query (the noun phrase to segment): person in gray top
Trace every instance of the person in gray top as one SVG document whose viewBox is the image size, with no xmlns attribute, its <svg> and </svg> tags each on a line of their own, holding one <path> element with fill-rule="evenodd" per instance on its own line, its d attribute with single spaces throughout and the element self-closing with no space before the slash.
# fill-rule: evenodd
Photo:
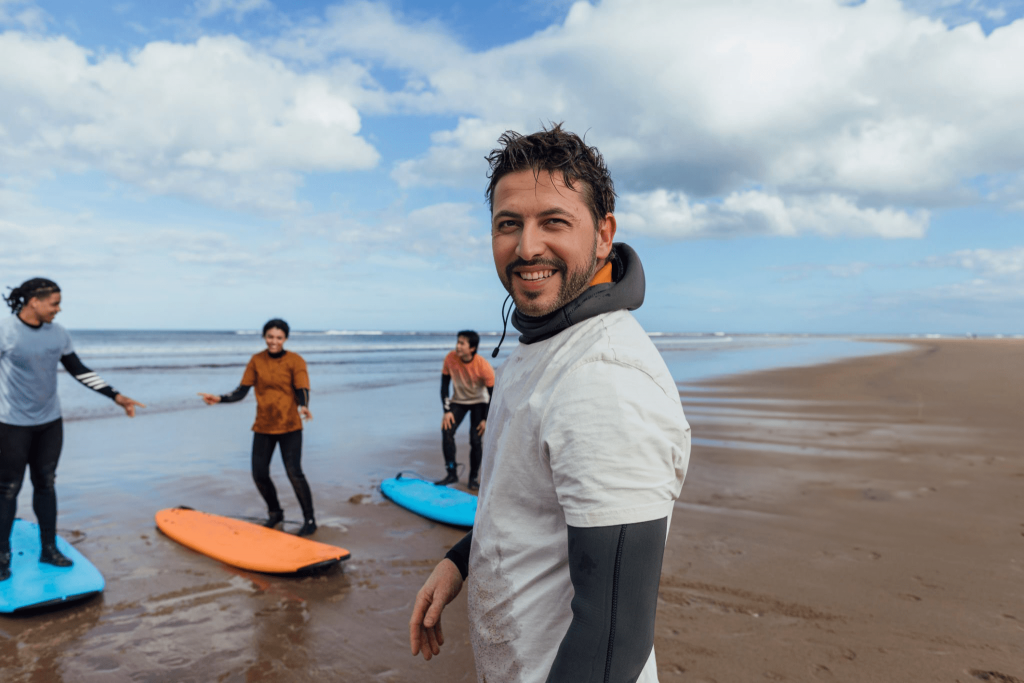
<svg viewBox="0 0 1024 683">
<path fill-rule="evenodd" d="M 42 278 L 34 278 L 13 289 L 4 298 L 14 315 L 0 321 L 0 582 L 10 577 L 10 536 L 16 512 L 17 497 L 27 468 L 33 484 L 33 506 L 40 529 L 41 543 L 40 561 L 62 567 L 71 566 L 72 562 L 59 551 L 55 545 L 57 506 L 54 484 L 56 468 L 63 442 L 63 428 L 57 388 L 58 362 L 83 385 L 114 400 L 129 417 L 134 417 L 136 408 L 144 405 L 117 392 L 100 377 L 84 365 L 74 351 L 68 331 L 52 321 L 60 310 L 61 294 L 56 282 Z"/>
</svg>

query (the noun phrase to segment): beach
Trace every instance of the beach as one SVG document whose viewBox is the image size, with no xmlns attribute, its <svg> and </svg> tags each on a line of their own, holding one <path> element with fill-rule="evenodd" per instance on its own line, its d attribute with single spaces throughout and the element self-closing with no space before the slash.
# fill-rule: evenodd
<svg viewBox="0 0 1024 683">
<path fill-rule="evenodd" d="M 735 371 L 707 379 L 676 364 L 701 364 L 703 351 L 669 360 L 694 437 L 691 469 L 673 517 L 663 571 L 655 640 L 662 681 L 1024 681 L 1024 459 L 1020 445 L 1024 440 L 1024 340 L 907 340 L 877 341 L 871 355 L 770 370 L 725 364 Z M 436 377 L 443 351 L 427 348 L 391 380 L 377 372 L 317 394 L 317 375 L 312 364 L 314 421 L 306 427 L 303 462 L 314 496 L 320 528 L 315 539 L 349 549 L 353 556 L 342 568 L 311 577 L 269 576 L 234 570 L 176 544 L 154 529 L 153 513 L 182 504 L 215 513 L 258 518 L 266 512 L 248 474 L 253 402 L 177 411 L 171 399 L 132 421 L 113 413 L 68 420 L 58 477 L 59 531 L 103 571 L 108 584 L 103 596 L 46 613 L 0 618 L 0 668 L 6 681 L 475 681 L 463 594 L 444 612 L 445 650 L 430 663 L 409 655 L 407 625 L 414 595 L 432 568 L 464 532 L 415 517 L 381 497 L 379 482 L 403 469 L 440 476 L 439 404 Z M 195 371 L 196 391 L 228 392 L 242 373 L 234 360 Z M 298 507 L 277 456 L 271 469 L 289 521 L 299 521 Z M 119 360 L 102 373 L 126 394 L 145 401 Z M 32 519 L 30 486 L 19 497 L 19 513 Z M 466 460 L 466 425 L 459 432 L 460 461 Z"/>
<path fill-rule="evenodd" d="M 662 681 L 1024 681 L 1024 442 L 1024 343 L 1018 340 L 911 341 L 909 351 L 806 368 L 784 369 L 735 377 L 682 391 L 695 436 L 692 470 L 674 518 L 664 565 L 656 647 Z"/>
</svg>

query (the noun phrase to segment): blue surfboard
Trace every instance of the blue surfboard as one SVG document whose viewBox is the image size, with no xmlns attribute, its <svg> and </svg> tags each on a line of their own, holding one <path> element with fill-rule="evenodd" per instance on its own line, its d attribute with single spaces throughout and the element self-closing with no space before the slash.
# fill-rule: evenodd
<svg viewBox="0 0 1024 683">
<path fill-rule="evenodd" d="M 11 576 L 0 583 L 0 613 L 8 613 L 67 602 L 95 595 L 105 588 L 104 576 L 79 551 L 59 536 L 56 540 L 57 548 L 74 563 L 71 567 L 62 568 L 38 562 L 41 548 L 38 525 L 16 518 L 11 535 Z"/>
<path fill-rule="evenodd" d="M 440 486 L 421 479 L 403 477 L 401 473 L 394 478 L 384 480 L 381 485 L 382 493 L 397 504 L 431 520 L 455 526 L 472 527 L 477 507 L 477 497 L 465 492 L 445 486 Z"/>
</svg>

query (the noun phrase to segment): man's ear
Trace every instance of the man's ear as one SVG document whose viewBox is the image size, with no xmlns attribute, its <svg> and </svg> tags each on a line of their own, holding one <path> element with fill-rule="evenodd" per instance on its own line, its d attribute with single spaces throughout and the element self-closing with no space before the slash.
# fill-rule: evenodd
<svg viewBox="0 0 1024 683">
<path fill-rule="evenodd" d="M 617 227 L 616 219 L 613 213 L 607 213 L 605 217 L 598 224 L 597 234 L 596 257 L 601 260 L 607 259 L 611 251 Z"/>
</svg>

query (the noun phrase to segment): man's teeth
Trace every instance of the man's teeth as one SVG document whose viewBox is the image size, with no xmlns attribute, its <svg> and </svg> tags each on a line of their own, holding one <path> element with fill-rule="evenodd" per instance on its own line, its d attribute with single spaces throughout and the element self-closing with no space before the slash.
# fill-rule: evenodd
<svg viewBox="0 0 1024 683">
<path fill-rule="evenodd" d="M 550 271 L 532 272 L 520 272 L 519 274 L 521 278 L 528 281 L 532 281 L 544 279 L 550 277 L 554 274 L 555 270 L 548 270 Z"/>
</svg>

